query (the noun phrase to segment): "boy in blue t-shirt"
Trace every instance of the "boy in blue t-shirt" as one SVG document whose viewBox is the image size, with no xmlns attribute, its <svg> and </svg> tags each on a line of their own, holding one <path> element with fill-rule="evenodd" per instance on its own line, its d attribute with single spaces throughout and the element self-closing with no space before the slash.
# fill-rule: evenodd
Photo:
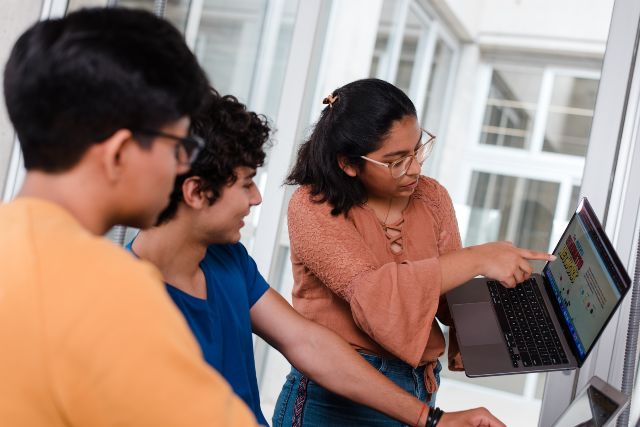
<svg viewBox="0 0 640 427">
<path fill-rule="evenodd" d="M 252 409 L 260 423 L 268 425 L 261 411 L 253 354 L 252 331 L 277 349 L 296 367 L 325 388 L 384 413 L 406 424 L 425 426 L 430 411 L 417 399 L 386 378 L 334 332 L 301 316 L 277 292 L 270 288 L 258 271 L 255 263 L 239 240 L 244 218 L 248 215 L 251 207 L 261 203 L 261 196 L 253 180 L 257 168 L 264 164 L 264 144 L 268 141 L 270 129 L 266 118 L 249 111 L 232 96 L 220 96 L 213 88 L 208 96 L 206 108 L 192 121 L 192 131 L 205 140 L 205 147 L 187 173 L 178 177 L 168 206 L 160 216 L 157 227 L 141 232 L 129 246 L 136 255 L 155 264 L 163 275 L 170 296 L 182 312 L 201 346 L 205 360 L 221 373 L 237 393 Z M 438 425 L 504 426 L 485 409 L 478 409 L 444 414 Z"/>
</svg>

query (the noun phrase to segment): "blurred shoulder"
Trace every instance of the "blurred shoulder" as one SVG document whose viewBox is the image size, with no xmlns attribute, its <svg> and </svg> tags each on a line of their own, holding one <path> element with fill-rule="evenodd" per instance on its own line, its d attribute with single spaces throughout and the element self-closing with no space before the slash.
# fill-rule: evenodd
<svg viewBox="0 0 640 427">
<path fill-rule="evenodd" d="M 304 214 L 315 214 L 330 215 L 331 209 L 331 205 L 326 201 L 322 201 L 321 195 L 313 195 L 310 186 L 306 185 L 305 186 L 301 186 L 295 191 L 290 200 L 288 207 L 288 211 L 289 215 Z"/>
<path fill-rule="evenodd" d="M 424 176 L 420 176 L 416 190 L 414 193 L 413 197 L 427 203 L 438 205 L 444 202 L 450 201 L 450 197 L 446 188 L 436 180 L 433 178 Z"/>
</svg>

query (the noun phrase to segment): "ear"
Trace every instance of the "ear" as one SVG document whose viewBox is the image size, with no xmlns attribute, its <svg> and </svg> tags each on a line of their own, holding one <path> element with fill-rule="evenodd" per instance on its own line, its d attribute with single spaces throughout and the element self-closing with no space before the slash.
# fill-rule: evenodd
<svg viewBox="0 0 640 427">
<path fill-rule="evenodd" d="M 346 157 L 342 155 L 338 155 L 338 162 L 339 166 L 345 173 L 346 174 L 351 177 L 356 177 L 358 174 L 358 169 L 354 166 L 348 162 Z"/>
<path fill-rule="evenodd" d="M 129 142 L 133 142 L 133 136 L 130 130 L 126 129 L 120 129 L 99 144 L 102 148 L 101 153 L 101 161 L 108 180 L 112 182 L 117 181 L 122 174 L 123 166 L 127 163 L 125 158 L 130 145 Z"/>
<path fill-rule="evenodd" d="M 193 176 L 188 178 L 183 182 L 182 187 L 183 200 L 185 204 L 194 209 L 199 209 L 209 205 L 209 201 L 206 193 L 200 189 L 201 181 L 201 177 Z"/>
</svg>

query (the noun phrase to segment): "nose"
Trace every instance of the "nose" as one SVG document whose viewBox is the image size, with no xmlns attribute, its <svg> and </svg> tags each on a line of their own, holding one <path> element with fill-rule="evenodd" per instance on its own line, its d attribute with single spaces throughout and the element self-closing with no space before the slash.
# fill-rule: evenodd
<svg viewBox="0 0 640 427">
<path fill-rule="evenodd" d="M 415 156 L 411 158 L 411 162 L 407 171 L 407 175 L 413 176 L 418 175 L 419 175 L 421 171 L 421 167 L 420 163 L 416 160 Z"/>
<path fill-rule="evenodd" d="M 262 203 L 262 197 L 260 192 L 257 186 L 255 185 L 254 185 L 250 200 L 250 205 L 252 206 L 256 206 Z"/>
</svg>

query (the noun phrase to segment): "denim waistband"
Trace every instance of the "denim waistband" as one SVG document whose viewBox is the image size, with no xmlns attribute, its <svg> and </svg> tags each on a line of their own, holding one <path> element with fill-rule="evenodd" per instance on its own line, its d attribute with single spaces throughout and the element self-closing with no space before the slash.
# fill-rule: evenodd
<svg viewBox="0 0 640 427">
<path fill-rule="evenodd" d="M 421 365 L 415 368 L 414 368 L 400 359 L 393 359 L 366 353 L 359 351 L 357 352 L 373 366 L 377 369 L 384 372 L 391 371 L 400 373 L 407 372 L 422 372 L 427 365 Z M 436 361 L 434 369 L 435 372 L 440 372 L 441 368 L 439 361 Z"/>
</svg>

